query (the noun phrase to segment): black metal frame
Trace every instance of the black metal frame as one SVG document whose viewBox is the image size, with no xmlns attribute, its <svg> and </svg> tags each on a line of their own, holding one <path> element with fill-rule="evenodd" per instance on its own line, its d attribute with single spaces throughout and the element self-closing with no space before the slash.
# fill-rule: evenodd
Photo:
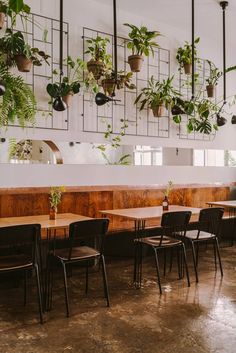
<svg viewBox="0 0 236 353">
<path fill-rule="evenodd" d="M 159 80 L 170 76 L 170 51 L 166 49 L 161 48 L 154 51 L 157 58 L 157 65 L 153 65 L 148 57 L 146 66 L 147 72 L 147 79 L 143 79 L 139 77 L 139 74 L 136 74 L 136 89 L 131 91 L 126 88 L 125 87 L 121 94 L 123 99 L 123 103 L 112 102 L 106 105 L 105 109 L 110 110 L 110 114 L 101 114 L 101 112 L 104 107 L 98 107 L 85 96 L 83 98 L 83 121 L 82 132 L 98 133 L 102 133 L 106 131 L 107 128 L 99 127 L 103 121 L 108 122 L 112 127 L 113 134 L 120 134 L 120 129 L 116 127 L 120 125 L 120 119 L 123 119 L 130 126 L 125 130 L 125 135 L 130 136 L 158 137 L 161 138 L 169 138 L 170 124 L 170 113 L 166 114 L 166 116 L 159 118 L 151 118 L 148 109 L 144 110 L 146 119 L 144 132 L 140 130 L 140 123 L 139 125 L 140 116 L 138 108 L 136 107 L 135 120 L 130 120 L 127 116 L 127 101 L 128 95 L 132 95 L 135 97 L 131 100 L 134 102 L 139 93 L 138 86 L 144 82 L 147 84 L 150 77 L 150 70 L 152 69 L 157 70 L 157 74 L 156 79 Z M 107 37 L 111 39 L 112 49 L 112 58 L 114 58 L 114 35 L 104 32 L 85 27 L 83 29 L 83 52 L 85 52 L 86 44 L 86 40 L 99 35 L 103 37 Z M 123 65 L 122 69 L 129 72 L 127 60 L 128 53 L 126 47 L 127 38 L 117 36 L 118 41 L 117 48 L 122 48 L 123 52 Z M 96 116 L 89 120 L 90 117 L 86 115 L 86 109 L 90 104 L 94 104 L 94 108 L 96 109 Z M 115 106 L 119 107 L 123 107 L 123 116 L 116 116 L 115 111 Z M 164 62 L 167 66 L 168 64 L 167 73 L 161 72 L 161 66 Z M 162 60 L 161 55 L 163 53 L 167 54 L 167 60 Z M 90 126 L 92 121 L 92 129 Z"/>
<path fill-rule="evenodd" d="M 205 87 L 205 82 L 209 75 L 210 71 L 207 67 L 207 61 L 204 59 L 198 59 L 200 62 L 196 64 L 195 73 L 199 73 L 199 82 L 198 86 L 194 85 L 194 93 L 193 92 L 192 85 L 188 83 L 188 77 L 180 70 L 179 77 L 179 91 L 187 100 L 191 100 L 192 96 L 197 92 L 198 94 L 198 87 L 200 91 L 204 85 Z M 216 133 L 214 132 L 207 134 L 196 132 L 194 131 L 190 133 L 186 132 L 186 127 L 188 120 L 188 115 L 182 115 L 181 117 L 182 119 L 179 125 L 179 129 L 178 136 L 179 134 L 179 139 L 196 140 L 206 141 L 210 141 L 214 140 Z M 183 86 L 187 83 L 186 88 Z M 206 95 L 205 91 L 203 95 Z M 192 75 L 191 80 L 192 82 Z M 216 97 L 215 100 L 216 102 Z"/>
<path fill-rule="evenodd" d="M 30 13 L 31 31 L 23 31 L 19 28 L 15 28 L 14 31 L 21 30 L 22 33 L 30 37 L 31 37 L 31 42 L 33 47 L 37 47 L 37 43 L 45 43 L 51 47 L 50 53 L 51 59 L 51 64 L 52 71 L 60 66 L 60 63 L 55 59 L 54 54 L 54 46 L 55 44 L 53 39 L 56 32 L 59 32 L 58 25 L 60 22 L 60 20 L 51 18 L 49 17 L 32 13 L 31 15 Z M 38 112 L 36 115 L 36 123 L 31 126 L 27 126 L 27 128 L 52 130 L 69 131 L 69 111 L 65 112 L 61 118 L 62 128 L 57 127 L 56 121 L 58 121 L 59 117 L 58 113 L 54 112 L 51 106 L 51 109 L 38 109 Z M 50 23 L 51 36 L 51 40 L 45 42 L 35 37 L 36 23 L 40 23 L 40 20 L 44 20 Z M 40 78 L 44 78 L 53 82 L 53 77 L 37 73 L 33 65 L 31 73 L 30 73 L 25 76 L 27 84 L 32 87 L 33 92 L 36 93 L 36 86 L 35 82 L 37 77 Z M 37 125 L 37 115 L 38 113 L 53 114 L 46 119 L 51 119 L 50 127 Z M 63 32 L 66 37 L 66 51 L 68 57 L 69 51 L 69 22 L 63 22 Z M 47 94 L 45 85 L 45 100 L 50 100 L 50 98 Z M 19 127 L 19 124 L 9 124 L 10 127 Z M 45 62 L 43 65 L 47 65 Z M 18 73 L 19 75 L 22 73 Z"/>
</svg>

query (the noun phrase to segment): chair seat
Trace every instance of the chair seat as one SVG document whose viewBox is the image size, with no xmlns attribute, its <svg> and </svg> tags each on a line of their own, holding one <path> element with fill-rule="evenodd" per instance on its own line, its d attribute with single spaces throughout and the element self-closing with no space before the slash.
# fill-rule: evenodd
<svg viewBox="0 0 236 353">
<path fill-rule="evenodd" d="M 174 246 L 182 244 L 182 241 L 178 239 L 175 239 L 170 237 L 164 236 L 162 239 L 162 241 L 161 246 L 158 244 L 160 244 L 161 236 L 155 236 L 153 237 L 149 237 L 137 239 L 134 240 L 138 242 L 138 241 L 148 245 L 156 247 L 163 247 Z"/>
<path fill-rule="evenodd" d="M 192 240 L 205 240 L 214 239 L 215 237 L 215 235 L 207 232 L 201 231 L 199 235 L 199 238 L 198 236 L 198 232 L 197 230 L 194 230 L 190 231 L 186 232 L 186 233 L 185 237 Z"/>
<path fill-rule="evenodd" d="M 72 249 L 71 257 L 70 261 L 87 259 L 96 257 L 100 255 L 100 252 L 93 248 L 86 246 L 79 246 L 81 247 L 76 247 Z M 67 249 L 60 249 L 56 250 L 55 255 L 57 257 L 64 261 L 68 261 L 69 249 L 65 248 Z"/>
<path fill-rule="evenodd" d="M 7 256 L 0 256 L 0 272 L 3 271 L 8 271 L 12 270 L 23 269 L 29 267 L 29 268 L 33 266 L 33 264 L 31 260 L 28 256 L 22 255 L 11 255 Z"/>
</svg>

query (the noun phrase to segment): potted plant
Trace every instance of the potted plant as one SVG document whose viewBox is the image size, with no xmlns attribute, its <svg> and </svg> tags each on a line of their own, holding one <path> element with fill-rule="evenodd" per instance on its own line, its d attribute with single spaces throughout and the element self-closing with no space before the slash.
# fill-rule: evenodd
<svg viewBox="0 0 236 353">
<path fill-rule="evenodd" d="M 180 66 L 180 70 L 184 69 L 185 74 L 191 74 L 192 70 L 192 45 L 185 41 L 185 43 L 183 47 L 179 47 L 177 51 L 176 58 Z M 197 52 L 195 44 L 198 44 L 200 40 L 199 36 L 198 38 L 195 39 L 194 44 L 194 60 L 197 60 Z"/>
<path fill-rule="evenodd" d="M 33 125 L 35 121 L 36 109 L 36 102 L 35 97 L 30 87 L 24 81 L 22 77 L 13 75 L 8 69 L 8 67 L 2 62 L 0 62 L 0 76 L 6 88 L 5 94 L 0 99 L 0 126 L 7 126 L 11 123 L 17 122 L 22 128 L 29 124 Z"/>
<path fill-rule="evenodd" d="M 65 192 L 65 187 L 63 186 L 57 186 L 55 187 L 51 187 L 50 190 L 49 194 L 50 208 L 49 219 L 54 220 L 56 219 L 57 209 L 58 206 L 61 202 L 63 192 Z"/>
<path fill-rule="evenodd" d="M 207 64 L 208 62 L 210 70 L 210 74 L 208 78 L 206 79 L 206 83 L 207 83 L 206 87 L 208 98 L 214 98 L 215 94 L 215 89 L 218 84 L 220 78 L 222 77 L 223 73 L 223 72 L 218 69 L 212 61 L 208 60 L 207 59 Z M 232 66 L 226 69 L 226 73 L 236 70 L 236 66 Z"/>
<path fill-rule="evenodd" d="M 65 63 L 68 68 L 68 76 L 63 76 L 61 84 L 60 82 L 56 82 L 52 84 L 51 83 L 47 85 L 47 91 L 49 95 L 53 98 L 61 97 L 63 101 L 67 104 L 68 108 L 70 106 L 73 95 L 79 93 L 81 89 L 84 91 L 95 93 L 94 94 L 98 92 L 98 86 L 94 78 L 93 74 L 88 72 L 87 67 L 85 62 L 79 58 L 73 59 L 69 56 L 65 59 Z M 59 72 L 57 70 L 53 70 L 53 75 L 59 76 Z"/>
<path fill-rule="evenodd" d="M 3 28 L 6 16 L 9 16 L 11 19 L 11 25 L 14 26 L 16 21 L 16 15 L 20 15 L 22 18 L 27 19 L 31 9 L 30 8 L 27 4 L 25 4 L 23 0 L 8 0 L 4 1 L 0 1 L 0 29 L 2 29 Z"/>
<path fill-rule="evenodd" d="M 8 9 L 8 5 L 6 1 L 0 1 L 0 29 L 2 29 L 3 28 L 6 17 L 7 9 Z"/>
<path fill-rule="evenodd" d="M 91 58 L 87 63 L 87 67 L 89 72 L 92 72 L 96 80 L 100 79 L 102 75 L 104 67 L 111 61 L 111 55 L 107 54 L 107 44 L 111 41 L 107 38 L 103 38 L 99 36 L 98 36 L 94 39 L 87 39 L 88 47 L 87 51 L 85 51 L 85 54 L 90 54 Z"/>
<path fill-rule="evenodd" d="M 146 107 L 152 109 L 154 117 L 160 117 L 164 115 L 165 108 L 168 109 L 172 107 L 175 103 L 176 99 L 180 94 L 177 90 L 175 90 L 173 86 L 173 82 L 174 76 L 165 80 L 161 81 L 155 81 L 153 75 L 148 83 L 148 87 L 143 88 L 138 96 L 135 101 L 135 105 L 140 102 L 140 111 Z"/>
<path fill-rule="evenodd" d="M 176 103 L 184 113 L 188 115 L 188 119 L 186 127 L 188 133 L 199 132 L 208 135 L 217 130 L 218 128 L 216 120 L 217 114 L 219 110 L 219 105 L 215 104 L 209 100 L 204 98 L 196 97 L 194 100 L 186 101 L 179 99 L 176 102 Z M 181 120 L 181 115 L 177 115 L 173 116 L 174 123 L 180 124 L 182 119 Z"/>
<path fill-rule="evenodd" d="M 157 37 L 161 35 L 159 31 L 148 31 L 147 27 L 143 26 L 139 28 L 136 26 L 131 24 L 125 23 L 124 25 L 129 27 L 132 31 L 128 34 L 129 38 L 127 45 L 128 49 L 132 50 L 132 55 L 128 56 L 128 60 L 132 72 L 140 72 L 142 66 L 143 60 L 143 55 L 149 56 L 151 52 L 154 56 L 154 48 L 158 48 L 160 46 L 153 40 Z"/>
<path fill-rule="evenodd" d="M 132 90 L 136 87 L 131 81 L 133 74 L 132 72 L 118 71 L 117 75 L 117 79 L 115 81 L 115 74 L 113 70 L 107 70 L 109 71 L 105 71 L 103 80 L 102 81 L 102 86 L 105 94 L 111 96 L 113 95 L 116 88 L 119 90 L 124 88 L 125 87 Z"/>
<path fill-rule="evenodd" d="M 171 192 L 173 187 L 173 183 L 172 181 L 168 181 L 166 188 L 164 192 L 164 198 L 162 203 L 163 211 L 168 211 L 169 209 L 169 198 L 170 192 Z"/>
<path fill-rule="evenodd" d="M 4 37 L 0 38 L 0 50 L 3 58 L 5 57 L 7 65 L 11 66 L 15 63 L 17 67 L 20 72 L 30 72 L 32 65 L 41 66 L 43 61 L 44 60 L 49 66 L 48 58 L 51 57 L 43 51 L 39 50 L 38 48 L 34 48 L 30 47 L 30 45 L 26 43 L 22 32 L 18 31 L 14 33 L 11 29 L 8 28 Z"/>
</svg>

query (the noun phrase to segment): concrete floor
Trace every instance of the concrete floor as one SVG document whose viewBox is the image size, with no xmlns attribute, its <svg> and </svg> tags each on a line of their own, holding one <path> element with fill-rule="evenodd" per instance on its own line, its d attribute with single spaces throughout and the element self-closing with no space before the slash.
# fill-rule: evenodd
<svg viewBox="0 0 236 353">
<path fill-rule="evenodd" d="M 106 308 L 99 273 L 93 273 L 90 277 L 90 289 L 88 297 L 84 297 L 84 280 L 79 275 L 78 271 L 74 271 L 70 283 L 70 298 L 72 315 L 68 320 L 65 316 L 64 296 L 62 282 L 59 275 L 55 284 L 53 310 L 45 316 L 46 323 L 42 326 L 38 322 L 38 317 L 35 288 L 32 292 L 27 307 L 22 306 L 23 296 L 21 287 L 13 288 L 12 283 L 6 282 L 2 283 L 0 291 L 0 353 L 88 353 L 92 352 L 101 353 L 145 353 L 236 353 L 236 247 L 222 248 L 222 257 L 224 268 L 224 276 L 222 281 L 218 271 L 216 277 L 210 249 L 200 255 L 204 255 L 199 267 L 200 281 L 199 285 L 195 285 L 192 265 L 190 268 L 192 283 L 189 289 L 185 280 L 178 280 L 174 270 L 163 281 L 164 294 L 160 297 L 155 281 L 155 271 L 151 257 L 145 260 L 143 288 L 139 290 L 134 289 L 131 281 L 132 277 L 133 264 L 132 260 L 109 260 L 107 268 L 110 287 L 111 308 Z"/>
</svg>

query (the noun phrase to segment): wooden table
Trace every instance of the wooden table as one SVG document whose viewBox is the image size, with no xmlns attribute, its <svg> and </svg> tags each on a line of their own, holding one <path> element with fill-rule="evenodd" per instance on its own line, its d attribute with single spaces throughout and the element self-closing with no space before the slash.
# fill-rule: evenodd
<svg viewBox="0 0 236 353">
<path fill-rule="evenodd" d="M 87 220 L 91 219 L 90 217 L 69 213 L 64 213 L 60 214 L 57 214 L 56 220 L 51 220 L 49 219 L 49 215 L 40 215 L 30 216 L 14 217 L 0 218 L 0 227 L 4 227 L 11 226 L 26 224 L 40 224 L 42 230 L 46 230 L 47 232 L 47 237 L 49 236 L 52 230 L 62 229 L 66 229 L 68 228 L 70 223 L 78 221 Z"/>
<path fill-rule="evenodd" d="M 229 209 L 229 217 L 231 217 L 235 216 L 236 210 L 236 200 L 230 200 L 226 201 L 221 201 L 211 202 L 207 202 L 207 204 L 211 207 L 215 206 L 218 207 L 222 207 L 228 209 Z"/>
<path fill-rule="evenodd" d="M 162 206 L 147 207 L 137 208 L 119 209 L 111 210 L 103 210 L 99 212 L 104 216 L 115 216 L 125 218 L 132 220 L 134 220 L 135 227 L 135 231 L 142 230 L 140 229 L 145 229 L 145 223 L 147 220 L 158 219 L 156 220 L 161 219 L 162 215 L 166 212 L 183 211 L 191 211 L 193 215 L 198 215 L 200 211 L 200 208 L 187 207 L 185 206 L 184 206 L 173 205 L 169 206 L 169 211 L 163 211 L 163 210 Z"/>
</svg>

